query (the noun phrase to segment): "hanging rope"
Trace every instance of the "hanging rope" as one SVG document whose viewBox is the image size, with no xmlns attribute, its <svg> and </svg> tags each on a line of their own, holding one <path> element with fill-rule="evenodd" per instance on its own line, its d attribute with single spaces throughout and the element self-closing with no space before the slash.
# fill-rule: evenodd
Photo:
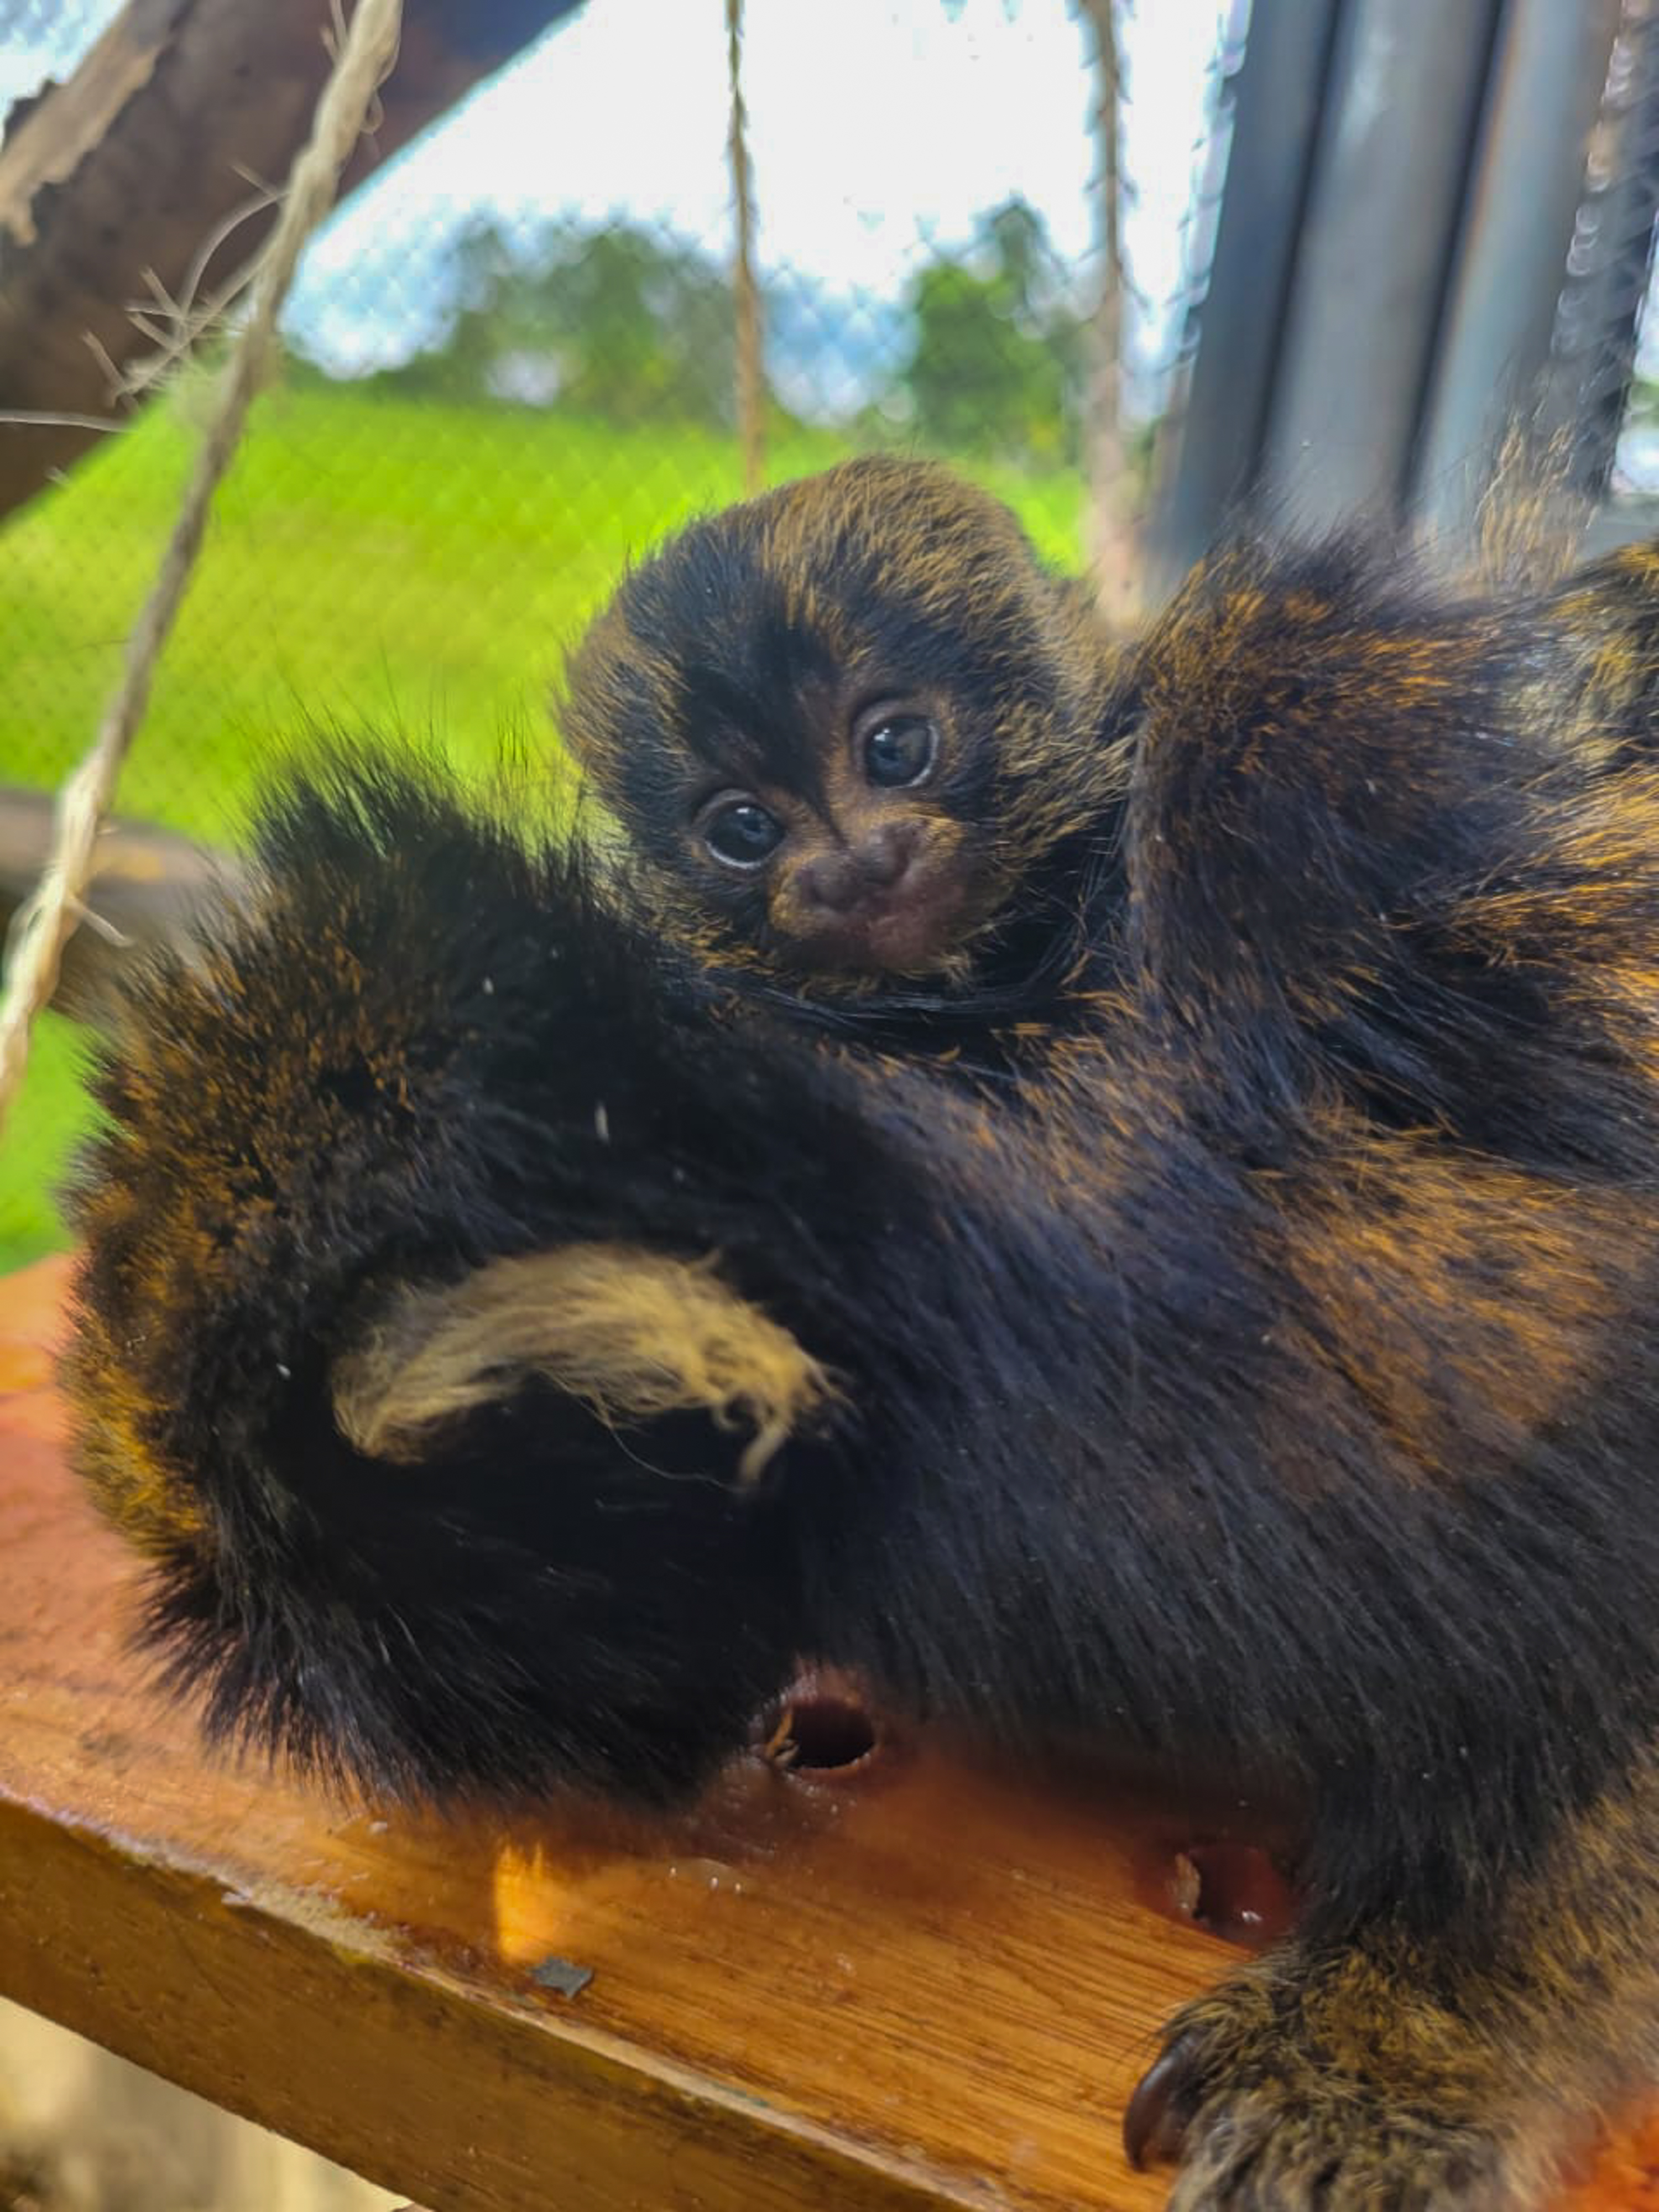
<svg viewBox="0 0 1659 2212">
<path fill-rule="evenodd" d="M 265 378 L 278 319 L 304 245 L 332 204 L 341 172 L 376 109 L 378 88 L 396 60 L 402 0 L 360 0 L 316 109 L 311 138 L 293 162 L 281 213 L 253 276 L 248 322 L 231 343 L 200 449 L 161 567 L 129 640 L 123 670 L 91 749 L 60 792 L 52 854 L 36 893 L 18 917 L 8 982 L 0 1007 L 0 1133 L 21 1082 L 33 1023 L 55 991 L 64 947 L 80 918 L 99 834 L 121 767 L 147 707 L 157 660 L 179 612 L 201 545 L 213 496 L 235 453 L 253 399 Z"/>
<path fill-rule="evenodd" d="M 1079 0 L 1079 11 L 1090 27 L 1094 49 L 1097 226 L 1100 278 L 1089 332 L 1089 381 L 1085 409 L 1089 501 L 1088 554 L 1107 617 L 1126 626 L 1132 621 L 1139 581 L 1138 522 L 1122 421 L 1121 358 L 1127 283 L 1121 236 L 1121 68 L 1115 24 L 1116 0 Z"/>
<path fill-rule="evenodd" d="M 733 201 L 735 239 L 733 279 L 736 367 L 736 411 L 741 444 L 745 495 L 752 496 L 763 488 L 765 477 L 765 395 L 763 368 L 760 296 L 754 270 L 751 173 L 747 144 L 747 118 L 740 84 L 744 0 L 726 0 L 730 118 L 728 149 Z"/>
</svg>

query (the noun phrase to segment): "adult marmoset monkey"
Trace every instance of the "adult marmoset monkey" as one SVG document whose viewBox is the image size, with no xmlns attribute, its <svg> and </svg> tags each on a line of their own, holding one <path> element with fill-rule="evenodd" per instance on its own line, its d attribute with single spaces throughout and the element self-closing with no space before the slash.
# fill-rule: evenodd
<svg viewBox="0 0 1659 2212">
<path fill-rule="evenodd" d="M 1580 2119 L 1659 2063 L 1659 772 L 1559 736 L 1586 696 L 1577 642 L 1599 602 L 1450 603 L 1423 576 L 1352 553 L 1243 550 L 1213 561 L 1142 642 L 1119 824 L 1115 903 L 1091 920 L 1104 978 L 1080 1024 L 1009 1087 L 957 1083 L 922 1056 L 849 1054 L 757 994 L 709 1000 L 575 852 L 538 852 L 427 784 L 369 769 L 292 789 L 266 815 L 255 908 L 135 988 L 103 1086 L 111 1119 L 80 1200 L 85 1251 L 71 1378 L 88 1477 L 153 1564 L 155 1626 L 221 1729 L 263 1738 L 387 1791 L 503 1797 L 569 1784 L 660 1803 L 697 1788 L 805 1654 L 861 1672 L 891 1702 L 1041 1758 L 1089 1741 L 1303 1805 L 1304 1919 L 1294 1936 L 1179 2016 L 1127 2120 L 1136 2156 L 1175 2156 L 1186 2212 L 1495 2211 L 1538 2203 Z M 1644 695 L 1609 690 L 1634 727 Z"/>
<path fill-rule="evenodd" d="M 975 1025 L 1044 1023 L 1065 1004 L 1074 1014 L 1091 988 L 1090 912 L 1111 876 L 1126 778 L 1127 661 L 1114 652 L 1086 586 L 1045 570 L 1009 508 L 934 463 L 866 456 L 692 524 L 629 574 L 573 654 L 560 722 L 567 742 L 628 836 L 630 879 L 657 931 L 687 953 L 695 967 L 845 1029 L 949 1046 Z"/>
</svg>

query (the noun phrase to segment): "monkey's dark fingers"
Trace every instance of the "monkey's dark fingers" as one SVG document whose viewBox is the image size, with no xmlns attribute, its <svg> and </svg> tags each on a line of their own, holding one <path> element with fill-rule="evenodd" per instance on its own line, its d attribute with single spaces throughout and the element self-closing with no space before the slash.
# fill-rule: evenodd
<svg viewBox="0 0 1659 2212">
<path fill-rule="evenodd" d="M 1545 2194 L 1560 2150 L 1559 2108 L 1550 2094 L 1540 2095 L 1520 2043 L 1490 2032 L 1491 2003 L 1467 1990 L 1464 2002 L 1448 2006 L 1434 1978 L 1434 1940 L 1402 1941 L 1382 1921 L 1310 1947 L 1291 1938 L 1183 2008 L 1170 2025 L 1164 2049 L 1132 2097 L 1123 2127 L 1126 2151 L 1136 2166 L 1176 2161 L 1171 2212 L 1522 2212 Z"/>
</svg>

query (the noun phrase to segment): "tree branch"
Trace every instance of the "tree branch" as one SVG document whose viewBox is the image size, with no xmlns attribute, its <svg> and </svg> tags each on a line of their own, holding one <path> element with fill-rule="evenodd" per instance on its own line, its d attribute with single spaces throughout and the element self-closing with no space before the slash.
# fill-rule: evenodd
<svg viewBox="0 0 1659 2212">
<path fill-rule="evenodd" d="M 69 79 L 13 107 L 0 151 L 0 514 L 22 503 L 97 440 L 133 365 L 155 348 L 130 309 L 153 315 L 158 303 L 210 301 L 258 252 L 275 216 L 263 185 L 285 175 L 303 141 L 328 70 L 337 11 L 332 0 L 131 0 Z M 401 59 L 382 91 L 374 135 L 355 153 L 341 188 L 345 192 L 580 0 L 408 0 Z"/>
</svg>

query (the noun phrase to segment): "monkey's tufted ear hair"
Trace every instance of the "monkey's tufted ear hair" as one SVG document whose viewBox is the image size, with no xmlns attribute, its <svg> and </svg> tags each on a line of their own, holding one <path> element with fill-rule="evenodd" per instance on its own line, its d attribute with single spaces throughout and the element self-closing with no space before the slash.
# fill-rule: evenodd
<svg viewBox="0 0 1659 2212">
<path fill-rule="evenodd" d="M 364 1340 L 335 1365 L 332 1396 L 340 1428 L 357 1449 L 375 1459 L 419 1462 L 436 1435 L 474 1409 L 512 1396 L 532 1375 L 584 1403 L 604 1423 L 623 1432 L 674 1413 L 708 1415 L 720 1429 L 750 1431 L 738 1463 L 740 1481 L 756 1480 L 792 1433 L 810 1421 L 833 1393 L 825 1372 L 785 1328 L 721 1280 L 712 1260 L 699 1264 L 621 1244 L 583 1242 L 526 1256 L 497 1258 L 457 1283 L 404 1290 Z"/>
</svg>

